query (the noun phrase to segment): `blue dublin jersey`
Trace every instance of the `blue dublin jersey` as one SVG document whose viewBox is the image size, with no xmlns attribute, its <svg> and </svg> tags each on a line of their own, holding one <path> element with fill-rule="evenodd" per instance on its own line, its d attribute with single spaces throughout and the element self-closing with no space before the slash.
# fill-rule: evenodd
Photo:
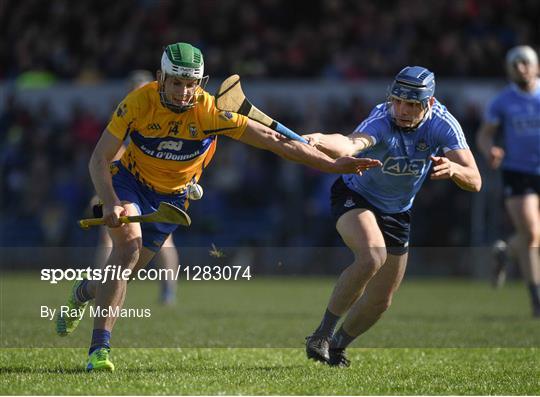
<svg viewBox="0 0 540 397">
<path fill-rule="evenodd" d="M 485 121 L 492 124 L 497 124 L 503 132 L 505 155 L 501 166 L 503 169 L 540 175 L 540 81 L 538 81 L 536 91 L 531 94 L 522 91 L 516 85 L 512 84 L 505 89 L 488 105 L 485 116 Z"/>
<path fill-rule="evenodd" d="M 371 136 L 375 143 L 372 147 L 358 154 L 358 157 L 377 159 L 383 163 L 382 167 L 370 169 L 361 176 L 354 174 L 343 175 L 344 182 L 350 189 L 359 193 L 375 207 L 386 213 L 397 213 L 405 211 L 411 208 L 415 197 L 429 171 L 431 164 L 430 156 L 435 155 L 441 148 L 444 152 L 460 149 L 469 149 L 461 127 L 457 121 L 440 102 L 435 101 L 430 114 L 426 118 L 414 131 L 406 132 L 395 126 L 391 119 L 389 107 L 385 103 L 377 105 L 366 119 L 354 130 Z"/>
</svg>

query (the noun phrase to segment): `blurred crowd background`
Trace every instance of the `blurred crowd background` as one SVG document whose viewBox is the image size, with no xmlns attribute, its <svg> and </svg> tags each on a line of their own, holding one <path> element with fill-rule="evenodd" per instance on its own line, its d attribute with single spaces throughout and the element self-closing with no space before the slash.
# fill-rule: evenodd
<svg viewBox="0 0 540 397">
<path fill-rule="evenodd" d="M 164 44 L 187 40 L 203 50 L 207 72 L 214 81 L 236 72 L 252 81 L 272 79 L 308 79 L 314 85 L 330 81 L 368 81 L 375 77 L 388 80 L 406 64 L 420 64 L 433 70 L 440 81 L 456 78 L 477 82 L 488 78 L 500 87 L 504 82 L 504 53 L 512 46 L 525 43 L 540 49 L 540 2 L 532 0 L 513 2 L 509 0 L 459 0 L 451 2 L 414 0 L 374 2 L 337 0 L 314 0 L 309 3 L 278 0 L 241 1 L 237 0 L 160 1 L 146 0 L 122 1 L 4 0 L 0 8 L 0 83 L 3 101 L 0 110 L 0 243 L 4 245 L 92 245 L 95 241 L 96 233 L 77 230 L 75 220 L 88 215 L 88 203 L 93 191 L 87 168 L 90 154 L 108 119 L 80 103 L 70 103 L 69 118 L 61 118 L 50 110 L 54 97 L 31 108 L 20 98 L 25 90 L 53 89 L 58 84 L 73 84 L 83 89 L 125 79 L 133 69 L 157 70 Z M 283 161 L 276 156 L 221 138 L 216 157 L 201 180 L 206 196 L 189 208 L 195 224 L 188 231 L 180 229 L 175 238 L 179 246 L 227 245 L 332 246 L 341 244 L 329 212 L 329 189 L 335 177 Z M 478 198 L 455 187 L 452 183 L 427 181 L 414 206 L 412 246 L 457 246 L 486 245 L 506 233 L 502 197 L 487 197 L 501 215 L 494 228 L 480 229 L 474 225 Z M 297 131 L 310 132 L 314 130 L 351 132 L 377 102 L 359 93 L 343 103 L 317 103 L 317 124 L 309 110 L 291 107 L 285 102 L 260 104 L 265 111 Z M 474 140 L 484 104 L 453 108 L 461 99 L 450 96 L 442 99 L 458 118 L 484 172 L 486 167 L 476 152 Z M 498 173 L 488 172 L 483 174 L 497 183 Z M 111 112 L 117 104 L 110 102 Z"/>
<path fill-rule="evenodd" d="M 206 0 L 188 1 L 156 0 L 108 1 L 104 0 L 84 1 L 55 0 L 45 3 L 40 0 L 2 0 L 0 30 L 4 42 L 0 49 L 0 79 L 24 79 L 26 73 L 38 71 L 49 74 L 51 78 L 91 81 L 98 79 L 122 78 L 133 69 L 154 69 L 165 44 L 182 40 L 192 43 L 203 50 L 208 71 L 215 77 L 238 73 L 244 76 L 353 79 L 393 75 L 403 64 L 422 64 L 433 69 L 441 76 L 496 77 L 502 74 L 501 60 L 508 48 L 518 43 L 538 43 L 540 39 L 538 19 L 540 4 L 537 0 L 457 0 L 453 2 L 412 0 L 362 1 L 350 0 L 311 0 L 309 4 L 286 0 L 228 1 Z"/>
</svg>

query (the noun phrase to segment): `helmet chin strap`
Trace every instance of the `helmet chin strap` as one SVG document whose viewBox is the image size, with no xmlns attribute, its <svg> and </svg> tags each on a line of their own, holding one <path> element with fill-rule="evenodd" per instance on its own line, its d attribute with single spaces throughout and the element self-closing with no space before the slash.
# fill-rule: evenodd
<svg viewBox="0 0 540 397">
<path fill-rule="evenodd" d="M 194 107 L 194 104 L 186 105 L 183 106 L 179 105 L 175 105 L 167 101 L 166 97 L 164 92 L 160 92 L 159 91 L 161 104 L 168 109 L 175 113 L 182 113 Z"/>
</svg>

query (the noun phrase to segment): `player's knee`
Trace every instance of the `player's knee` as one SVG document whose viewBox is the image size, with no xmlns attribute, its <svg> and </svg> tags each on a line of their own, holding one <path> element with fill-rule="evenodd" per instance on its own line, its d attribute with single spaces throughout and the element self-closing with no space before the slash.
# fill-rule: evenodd
<svg viewBox="0 0 540 397">
<path fill-rule="evenodd" d="M 534 229 L 536 230 L 532 231 L 529 246 L 532 247 L 539 247 L 540 245 L 540 230 Z"/>
<path fill-rule="evenodd" d="M 114 248 L 117 260 L 119 260 L 121 264 L 129 266 L 137 263 L 139 259 L 141 251 L 142 245 L 140 239 L 135 239 L 133 240 L 127 241 L 117 245 Z"/>
<path fill-rule="evenodd" d="M 530 228 L 532 229 L 526 229 L 521 231 L 521 237 L 527 246 L 531 248 L 534 247 L 538 247 L 540 244 L 540 231 Z"/>
<path fill-rule="evenodd" d="M 372 310 L 377 314 L 381 314 L 388 310 L 390 308 L 392 301 L 392 296 L 386 296 L 375 300 L 371 303 Z"/>
<path fill-rule="evenodd" d="M 387 257 L 386 250 L 382 248 L 370 248 L 368 252 L 355 253 L 355 261 L 354 265 L 360 275 L 365 276 L 371 277 L 375 275 L 385 262 Z"/>
</svg>

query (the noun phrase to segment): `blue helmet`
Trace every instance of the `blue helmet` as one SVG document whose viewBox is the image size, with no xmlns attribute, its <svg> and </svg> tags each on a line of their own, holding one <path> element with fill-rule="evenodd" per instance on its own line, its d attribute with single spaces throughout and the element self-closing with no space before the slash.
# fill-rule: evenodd
<svg viewBox="0 0 540 397">
<path fill-rule="evenodd" d="M 400 71 L 396 76 L 389 90 L 389 98 L 394 97 L 401 100 L 419 102 L 424 109 L 427 108 L 429 100 L 434 94 L 435 88 L 435 77 L 434 73 L 423 67 L 417 66 L 407 66 Z"/>
</svg>

